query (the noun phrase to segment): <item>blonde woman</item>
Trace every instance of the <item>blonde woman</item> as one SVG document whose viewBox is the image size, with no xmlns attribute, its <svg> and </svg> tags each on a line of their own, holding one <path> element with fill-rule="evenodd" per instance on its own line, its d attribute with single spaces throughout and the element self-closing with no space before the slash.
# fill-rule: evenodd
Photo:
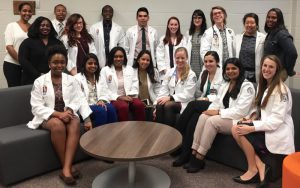
<svg viewBox="0 0 300 188">
<path fill-rule="evenodd" d="M 194 95 L 196 88 L 196 81 L 197 79 L 195 74 L 190 68 L 188 62 L 188 53 L 185 47 L 178 47 L 175 52 L 175 59 L 176 67 L 172 68 L 167 71 L 165 76 L 157 99 L 154 104 L 156 104 L 156 109 L 154 112 L 154 116 L 157 122 L 167 124 L 174 127 L 175 121 L 175 117 L 177 113 L 181 113 L 185 108 L 190 101 L 194 100 Z"/>
</svg>

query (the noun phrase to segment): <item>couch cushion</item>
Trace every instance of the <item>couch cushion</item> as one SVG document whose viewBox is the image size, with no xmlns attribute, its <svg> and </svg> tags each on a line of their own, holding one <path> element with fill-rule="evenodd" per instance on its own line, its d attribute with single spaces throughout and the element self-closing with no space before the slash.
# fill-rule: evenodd
<svg viewBox="0 0 300 188">
<path fill-rule="evenodd" d="M 27 128 L 25 124 L 20 124 L 22 125 L 13 126 L 0 129 L 0 181 L 6 185 L 12 183 L 43 173 L 56 169 L 60 167 L 60 163 L 55 153 L 51 143 L 49 131 L 41 129 L 34 130 Z M 75 159 L 75 161 L 90 158 L 82 152 L 82 150 L 78 150 Z"/>
<path fill-rule="evenodd" d="M 1 98 L 0 112 L 1 116 L 0 121 L 0 129 L 4 127 L 11 126 L 13 126 L 26 123 L 33 118 L 32 111 L 31 113 L 30 98 L 30 94 L 32 86 L 30 85 L 26 85 L 28 86 L 23 86 L 8 88 L 0 89 L 0 100 Z"/>
</svg>

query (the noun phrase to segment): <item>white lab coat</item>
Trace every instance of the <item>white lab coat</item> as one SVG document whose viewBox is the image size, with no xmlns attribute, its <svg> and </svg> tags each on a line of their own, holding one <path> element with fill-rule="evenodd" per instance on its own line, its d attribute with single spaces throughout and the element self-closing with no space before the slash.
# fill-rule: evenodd
<svg viewBox="0 0 300 188">
<path fill-rule="evenodd" d="M 169 44 L 164 44 L 163 40 L 165 37 L 166 36 L 162 36 L 159 41 L 159 43 L 156 50 L 157 66 L 158 71 L 161 72 L 162 70 L 166 70 L 166 71 L 170 69 L 170 59 L 169 48 Z M 172 54 L 174 65 L 175 68 L 176 64 L 176 63 L 174 55 L 177 48 L 182 47 L 186 47 L 186 39 L 184 36 L 181 41 L 178 45 L 174 46 L 173 51 L 173 56 Z"/>
<path fill-rule="evenodd" d="M 175 102 L 180 102 L 181 104 L 181 113 L 183 112 L 189 102 L 194 100 L 194 96 L 196 87 L 196 83 L 197 79 L 195 73 L 191 70 L 189 70 L 188 78 L 184 81 L 183 81 L 179 79 L 176 84 L 176 68 L 173 68 L 168 70 L 165 76 L 158 96 L 157 99 L 154 104 L 156 104 L 158 99 L 164 96 L 168 96 L 172 95 L 172 98 L 173 96 Z"/>
<path fill-rule="evenodd" d="M 97 52 L 97 56 L 99 61 L 100 67 L 101 68 L 105 66 L 106 62 L 105 45 L 104 38 L 103 25 L 103 21 L 100 21 L 100 22 L 93 24 L 90 28 L 90 33 L 93 37 L 94 39 L 95 45 Z M 114 22 L 112 22 L 112 28 L 111 26 L 109 45 L 109 49 L 110 51 L 113 47 L 120 46 L 124 48 L 125 46 L 125 34 L 121 26 L 120 26 Z"/>
<path fill-rule="evenodd" d="M 61 40 L 65 46 L 68 51 L 68 57 L 67 70 L 70 71 L 74 68 L 76 68 L 77 60 L 78 48 L 79 47 L 75 46 L 70 47 L 68 43 L 68 39 L 67 35 L 63 35 L 61 38 Z M 89 49 L 89 53 L 95 53 L 93 54 L 97 55 L 97 53 L 94 42 L 90 42 L 92 43 L 88 43 Z"/>
<path fill-rule="evenodd" d="M 286 155 L 295 152 L 294 139 L 294 127 L 293 120 L 291 116 L 292 108 L 292 97 L 289 88 L 283 83 L 281 83 L 281 87 L 277 86 L 273 91 L 268 100 L 268 102 L 265 108 L 261 109 L 261 120 L 253 121 L 255 127 L 255 131 L 265 131 L 265 140 L 267 149 L 272 153 L 279 154 L 284 154 Z M 263 96 L 262 102 L 267 94 L 268 89 L 266 89 Z M 282 94 L 280 94 L 279 89 L 281 90 Z"/>
<path fill-rule="evenodd" d="M 220 66 L 222 69 L 222 64 L 223 60 L 222 59 L 223 55 L 223 51 L 222 38 L 220 34 L 219 30 L 215 24 L 214 26 L 207 29 L 204 33 L 201 39 L 200 55 L 204 63 L 204 57 L 207 51 L 215 51 L 218 53 L 220 60 Z M 229 55 L 229 58 L 234 57 L 233 45 L 235 36 L 235 34 L 233 30 L 229 28 L 225 27 L 226 33 L 227 43 Z M 214 37 L 215 36 L 218 38 L 214 39 Z"/>
<path fill-rule="evenodd" d="M 100 83 L 101 91 L 106 91 L 108 96 L 109 96 L 109 100 L 117 100 L 117 99 L 120 95 L 117 94 L 118 88 L 118 80 L 117 76 L 116 71 L 113 65 L 111 67 L 107 66 L 103 67 L 100 74 Z M 127 65 L 126 68 L 124 65 L 122 70 L 123 72 L 124 83 L 124 87 L 126 95 L 132 95 L 136 96 L 138 95 L 139 87 L 138 79 L 136 70 L 135 72 L 132 67 Z"/>
<path fill-rule="evenodd" d="M 225 109 L 224 105 L 223 104 L 223 99 L 228 90 L 230 83 L 226 82 L 220 87 L 219 92 L 217 96 L 217 99 L 213 101 L 210 105 L 208 109 L 221 110 L 219 111 L 221 118 L 223 118 L 232 119 L 234 124 L 242 118 L 247 116 L 249 113 L 251 109 L 255 96 L 255 90 L 253 84 L 247 80 L 244 80 L 241 87 L 240 91 L 236 99 L 229 98 L 229 107 Z"/>
<path fill-rule="evenodd" d="M 217 93 L 211 94 L 208 96 L 207 96 L 211 102 L 214 100 L 215 100 L 216 96 L 211 96 L 214 95 L 218 95 L 220 86 L 222 85 L 224 81 L 223 80 L 222 72 L 221 68 L 217 68 L 215 75 L 212 81 L 210 86 L 210 90 L 214 89 L 213 90 L 217 91 L 215 92 Z M 207 86 L 209 77 L 209 73 L 208 75 L 203 88 L 203 92 L 200 91 L 201 81 L 201 77 L 203 73 L 203 70 L 199 76 L 198 80 L 196 84 L 195 98 L 204 97 L 207 91 Z"/>
<path fill-rule="evenodd" d="M 125 48 L 127 55 L 127 60 L 128 58 L 127 65 L 132 66 L 134 62 L 133 63 L 134 60 L 135 50 L 138 37 L 138 25 L 136 25 L 129 28 L 126 33 L 126 37 Z M 149 41 L 150 49 L 151 54 L 154 67 L 156 67 L 156 57 L 155 59 L 157 44 L 158 46 L 158 35 L 157 30 L 150 26 L 146 26 L 148 27 L 148 37 Z"/>
<path fill-rule="evenodd" d="M 158 73 L 157 69 L 154 68 L 154 79 L 158 82 L 156 83 L 152 83 L 150 79 L 148 73 L 147 76 L 147 83 L 149 95 L 152 102 L 156 101 L 157 96 L 158 96 L 161 86 L 159 77 L 159 73 Z M 134 71 L 136 71 L 135 75 L 138 77 L 138 69 L 134 69 Z"/>
<path fill-rule="evenodd" d="M 187 31 L 186 34 L 185 38 L 186 40 L 186 48 L 188 52 L 189 62 L 191 61 L 191 56 L 192 44 L 191 39 L 192 41 L 192 35 L 189 35 L 189 31 Z M 201 48 L 201 45 L 200 46 Z"/>
<path fill-rule="evenodd" d="M 256 83 L 260 82 L 259 81 L 260 66 L 260 62 L 264 54 L 264 43 L 266 35 L 260 32 L 257 32 L 255 48 L 255 67 Z M 245 33 L 236 35 L 235 39 L 234 48 L 235 54 L 238 59 L 239 57 L 240 52 L 243 36 L 244 34 Z"/>
<path fill-rule="evenodd" d="M 27 126 L 32 129 L 36 129 L 37 128 L 54 113 L 55 99 L 54 89 L 51 78 L 51 71 L 41 76 L 35 80 L 31 93 L 31 98 L 30 102 L 32 107 L 32 112 L 34 116 L 33 120 L 28 123 Z M 80 88 L 78 83 L 73 76 L 68 75 L 62 72 L 62 89 L 63 99 L 66 107 L 68 107 L 72 109 L 77 116 L 76 112 L 80 109 L 80 113 L 83 119 L 87 118 L 92 112 L 86 100 L 83 100 L 83 94 Z"/>
<path fill-rule="evenodd" d="M 80 73 L 79 73 L 74 76 L 80 85 L 86 99 L 88 102 L 89 91 L 88 87 L 87 80 L 84 74 Z M 98 102 L 100 100 L 104 100 L 108 102 L 109 102 L 109 98 L 107 92 L 102 91 L 104 90 L 100 90 L 101 88 L 100 83 L 100 79 L 99 77 L 99 81 L 96 82 L 96 86 L 97 98 Z M 91 105 L 93 104 L 88 104 Z"/>
</svg>

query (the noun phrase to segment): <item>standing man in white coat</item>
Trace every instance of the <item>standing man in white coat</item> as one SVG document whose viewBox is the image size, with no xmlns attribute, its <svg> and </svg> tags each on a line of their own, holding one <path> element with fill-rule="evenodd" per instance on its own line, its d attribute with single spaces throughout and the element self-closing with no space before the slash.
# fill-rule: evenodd
<svg viewBox="0 0 300 188">
<path fill-rule="evenodd" d="M 158 44 L 158 37 L 157 30 L 152 27 L 148 25 L 149 17 L 149 13 L 147 8 L 143 7 L 142 7 L 137 10 L 136 18 L 138 23 L 138 24 L 129 28 L 126 33 L 126 43 L 125 48 L 127 55 L 128 61 L 128 65 L 132 66 L 134 61 L 137 57 L 140 51 L 145 50 L 149 50 L 151 53 L 153 64 L 155 68 L 156 66 L 156 57 L 155 59 L 156 52 L 156 48 Z"/>
<path fill-rule="evenodd" d="M 57 36 L 58 39 L 60 39 L 63 33 L 66 23 L 67 8 L 62 4 L 59 4 L 54 7 L 54 11 L 55 19 L 52 20 L 52 24 L 54 28 L 58 35 Z"/>
<path fill-rule="evenodd" d="M 220 58 L 220 65 L 221 69 L 225 61 L 229 58 L 234 57 L 233 50 L 233 44 L 235 36 L 235 35 L 234 31 L 226 26 L 226 21 L 227 15 L 226 11 L 223 7 L 219 6 L 214 6 L 216 7 L 212 7 L 210 15 L 212 26 L 206 30 L 201 39 L 200 55 L 201 55 L 202 60 L 204 60 L 204 56 L 207 52 L 208 51 L 216 51 L 218 54 Z"/>
<path fill-rule="evenodd" d="M 102 21 L 96 23 L 91 26 L 90 30 L 90 34 L 93 36 L 97 53 L 98 61 L 99 59 L 100 68 L 104 67 L 110 50 L 114 47 L 118 46 L 125 47 L 125 35 L 124 31 L 121 26 L 112 21 L 114 11 L 113 9 L 110 5 L 106 5 L 102 8 L 102 12 L 101 14 L 103 18 Z"/>
</svg>

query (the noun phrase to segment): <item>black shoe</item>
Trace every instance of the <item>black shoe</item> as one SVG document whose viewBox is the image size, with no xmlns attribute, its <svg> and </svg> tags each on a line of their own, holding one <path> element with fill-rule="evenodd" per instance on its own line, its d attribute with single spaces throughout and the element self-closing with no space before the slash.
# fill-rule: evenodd
<svg viewBox="0 0 300 188">
<path fill-rule="evenodd" d="M 181 152 L 181 153 L 178 159 L 173 162 L 172 165 L 174 167 L 178 167 L 183 165 L 187 163 L 187 161 L 188 163 L 191 156 L 191 153 L 186 151 L 185 152 Z"/>
<path fill-rule="evenodd" d="M 190 162 L 186 163 L 183 165 L 184 170 L 185 169 L 188 169 L 190 166 Z"/>
<path fill-rule="evenodd" d="M 204 160 L 197 159 L 193 154 L 191 158 L 189 165 L 190 164 L 188 169 L 187 170 L 188 173 L 195 173 L 203 169 L 204 169 L 205 164 Z"/>
<path fill-rule="evenodd" d="M 174 167 L 178 167 L 183 165 L 187 163 L 188 161 L 189 163 L 189 158 L 190 158 L 188 154 L 181 154 L 178 159 L 173 162 L 172 165 Z"/>
<path fill-rule="evenodd" d="M 253 177 L 248 180 L 242 180 L 240 176 L 235 177 L 231 178 L 234 179 L 232 180 L 238 183 L 245 184 L 258 183 L 259 181 L 259 173 L 257 172 Z"/>
<path fill-rule="evenodd" d="M 271 172 L 271 170 L 270 165 L 269 167 L 266 163 L 265 166 L 264 180 L 260 182 L 257 186 L 257 188 L 266 188 L 268 184 L 269 177 Z"/>
<path fill-rule="evenodd" d="M 181 154 L 182 151 L 180 147 L 179 149 L 176 150 L 170 154 L 170 156 L 175 157 L 176 157 Z"/>
</svg>

